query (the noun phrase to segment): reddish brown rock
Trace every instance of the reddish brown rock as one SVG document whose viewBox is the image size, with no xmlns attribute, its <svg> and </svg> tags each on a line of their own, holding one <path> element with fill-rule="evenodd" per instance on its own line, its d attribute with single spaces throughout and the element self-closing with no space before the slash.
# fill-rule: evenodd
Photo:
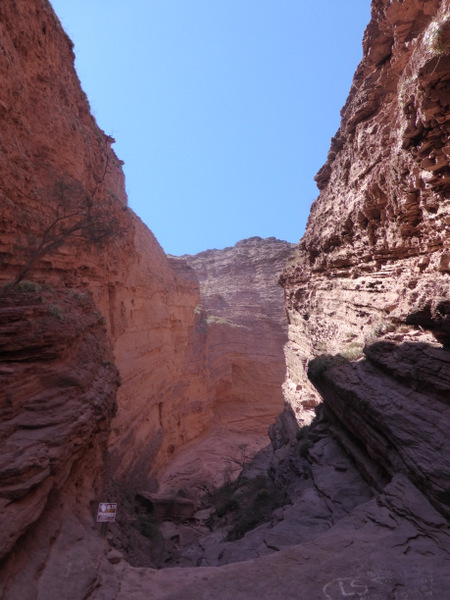
<svg viewBox="0 0 450 600">
<path fill-rule="evenodd" d="M 208 331 L 208 363 L 215 395 L 214 410 L 216 418 L 228 427 L 251 432 L 265 433 L 282 406 L 280 385 L 284 377 L 284 359 L 281 350 L 286 340 L 286 324 L 282 299 L 282 292 L 277 284 L 278 278 L 294 245 L 272 238 L 251 238 L 239 242 L 233 247 L 222 250 L 209 250 L 192 257 L 184 257 L 199 277 L 201 295 L 198 309 L 201 324 L 206 324 Z"/>
<path fill-rule="evenodd" d="M 237 242 L 235 246 L 219 250 L 208 250 L 192 256 L 186 255 L 182 257 L 194 270 L 199 278 L 201 289 L 201 304 L 210 317 L 221 317 L 242 325 L 253 323 L 261 314 L 269 318 L 285 332 L 287 326 L 282 301 L 283 295 L 278 285 L 278 278 L 296 245 L 273 237 L 264 239 L 256 236 Z"/>
<path fill-rule="evenodd" d="M 436 51 L 434 43 L 437 34 L 448 21 L 448 2 L 435 0 L 423 3 L 410 0 L 401 3 L 376 0 L 372 5 L 372 20 L 363 38 L 364 57 L 356 72 L 349 97 L 342 111 L 341 127 L 332 141 L 328 159 L 316 178 L 321 194 L 312 207 L 306 231 L 297 251 L 297 258 L 285 272 L 281 280 L 285 288 L 290 340 L 286 350 L 288 373 L 284 395 L 300 420 L 309 420 L 308 411 L 315 394 L 305 375 L 307 363 L 311 355 L 340 352 L 355 353 L 358 343 L 361 349 L 365 339 L 383 330 L 390 322 L 403 323 L 424 310 L 432 312 L 449 297 L 449 277 L 445 265 L 448 252 L 450 169 L 445 149 L 449 137 L 448 102 L 449 54 Z"/>
<path fill-rule="evenodd" d="M 268 427 L 282 408 L 281 384 L 284 378 L 285 366 L 282 348 L 287 339 L 282 290 L 278 286 L 278 278 L 295 245 L 273 238 L 262 239 L 255 237 L 238 242 L 235 246 L 221 250 L 209 250 L 196 255 L 183 257 L 196 273 L 200 282 L 200 323 L 207 326 L 207 346 L 208 364 L 214 396 L 213 410 L 216 421 L 232 430 L 266 435 Z"/>
<path fill-rule="evenodd" d="M 111 420 L 116 410 L 116 391 L 119 383 L 117 370 L 111 360 L 111 349 L 108 343 L 104 322 L 89 297 L 72 290 L 53 292 L 38 290 L 38 292 L 16 291 L 0 297 L 1 423 L 2 454 L 0 463 L 0 491 L 1 513 L 0 556 L 3 561 L 14 547 L 17 557 L 23 544 L 15 544 L 20 539 L 29 541 L 38 536 L 39 525 L 52 513 L 56 529 L 61 527 L 61 519 L 55 512 L 55 501 L 70 491 L 66 499 L 67 519 L 74 512 L 87 516 L 103 488 L 104 460 Z M 14 571 L 21 559 L 3 562 L 0 592 L 3 598 L 15 580 Z M 46 546 L 45 535 L 39 542 Z"/>
<path fill-rule="evenodd" d="M 70 44 L 47 2 L 39 0 L 8 0 L 0 5 L 1 36 L 0 71 L 5 82 L 1 94 L 3 159 L 0 163 L 1 281 L 13 279 L 29 257 L 29 250 L 55 218 L 59 198 L 51 190 L 58 181 L 89 195 L 97 215 L 110 214 L 116 235 L 90 247 L 70 239 L 34 263 L 32 277 L 89 292 L 106 321 L 106 337 L 99 316 L 68 299 L 68 291 L 56 293 L 51 319 L 40 306 L 16 303 L 3 314 L 17 317 L 17 328 L 2 326 L 9 367 L 2 373 L 19 404 L 17 412 L 10 395 L 2 399 L 2 431 L 9 456 L 1 468 L 1 510 L 7 515 L 0 578 L 4 600 L 20 598 L 88 600 L 135 598 L 324 598 L 334 600 L 351 595 L 371 599 L 444 598 L 449 588 L 448 471 L 445 433 L 448 429 L 448 351 L 438 344 L 448 344 L 448 152 L 447 87 L 449 56 L 439 48 L 448 24 L 448 1 L 375 0 L 364 43 L 364 55 L 325 167 L 317 175 L 321 196 L 313 206 L 307 232 L 283 277 L 289 318 L 288 371 L 285 395 L 298 422 L 307 421 L 320 396 L 305 374 L 311 357 L 327 354 L 309 372 L 326 399 L 311 433 L 295 443 L 295 420 L 273 432 L 276 447 L 268 475 L 292 500 L 238 540 L 226 542 L 222 531 L 207 532 L 207 515 L 174 531 L 175 523 L 165 523 L 159 535 L 173 544 L 172 560 L 188 568 L 163 570 L 133 568 L 122 558 L 126 553 L 111 550 L 115 530 L 104 540 L 93 523 L 94 504 L 101 494 L 107 431 L 112 414 L 115 374 L 106 351 L 109 339 L 122 380 L 110 437 L 111 475 L 141 491 L 186 442 L 191 444 L 207 430 L 217 407 L 211 399 L 211 382 L 224 381 L 215 394 L 232 406 L 234 390 L 243 390 L 241 377 L 226 376 L 220 350 L 236 341 L 227 323 L 211 322 L 211 339 L 217 341 L 215 354 L 202 324 L 199 289 L 192 271 L 181 261 L 168 260 L 152 235 L 126 207 L 122 175 L 108 137 L 96 127 L 76 77 Z M 394 329 L 383 341 L 367 344 L 365 359 L 352 363 L 365 341 Z M 403 322 L 435 332 L 438 343 L 417 329 L 407 334 L 399 328 Z M 231 410 L 216 411 L 228 427 Z"/>
<path fill-rule="evenodd" d="M 324 371 L 316 381 L 325 399 L 325 410 L 331 421 L 337 425 L 335 432 L 347 450 L 354 458 L 367 479 L 378 489 L 383 489 L 386 483 L 397 473 L 404 474 L 444 516 L 450 515 L 450 489 L 448 483 L 450 464 L 448 460 L 448 427 L 450 423 L 450 352 L 422 334 L 419 339 L 412 335 L 405 335 L 401 341 L 397 335 L 378 341 L 365 348 L 365 358 L 355 363 L 342 364 Z"/>
<path fill-rule="evenodd" d="M 194 347 L 203 358 L 210 402 L 211 420 L 209 425 L 195 442 L 182 447 L 159 477 L 160 485 L 174 493 L 179 488 L 201 489 L 207 483 L 219 484 L 240 470 L 256 452 L 268 443 L 267 430 L 284 406 L 281 387 L 285 374 L 283 347 L 287 339 L 282 290 L 278 284 L 278 278 L 293 248 L 293 244 L 272 238 L 263 239 L 254 237 L 222 250 L 207 250 L 196 255 L 170 259 L 180 270 L 186 263 L 194 270 L 200 281 L 200 302 L 196 308 L 196 323 Z"/>
<path fill-rule="evenodd" d="M 2 477 L 1 511 L 8 524 L 2 532 L 2 556 L 10 550 L 1 579 L 9 598 L 70 596 L 60 580 L 65 560 L 74 580 L 72 598 L 84 598 L 103 579 L 102 570 L 95 566 L 103 545 L 93 524 L 94 501 L 104 500 L 103 480 L 105 471 L 129 489 L 145 487 L 172 455 L 176 447 L 199 435 L 210 419 L 202 356 L 193 350 L 196 306 L 199 301 L 199 286 L 191 268 L 174 269 L 154 237 L 128 207 L 121 164 L 110 147 L 113 140 L 97 127 L 74 70 L 72 46 L 47 1 L 9 0 L 0 6 L 1 45 L 0 72 L 4 84 L 0 92 L 0 110 L 2 123 L 0 173 L 0 285 L 15 279 L 34 254 L 35 259 L 25 277 L 42 284 L 71 289 L 80 297 L 90 298 L 92 325 L 75 308 L 72 316 L 65 315 L 66 300 L 47 301 L 55 305 L 53 319 L 45 327 L 46 307 L 14 309 L 15 320 L 5 326 L 6 347 L 15 343 L 24 357 L 20 372 L 5 370 L 4 377 L 14 376 L 22 404 L 11 417 L 8 396 L 0 399 L 7 412 L 4 423 L 5 449 Z M 122 381 L 114 409 L 102 408 L 112 372 L 116 379 L 115 363 Z M 82 341 L 94 335 L 110 349 L 98 373 L 97 347 Z M 100 236 L 100 225 L 107 223 L 107 235 Z M 38 410 L 29 409 L 28 403 L 36 401 Z M 65 320 L 59 323 L 60 309 Z M 39 252 L 47 244 L 49 252 Z"/>
<path fill-rule="evenodd" d="M 91 292 L 99 312 L 104 316 L 113 348 L 113 359 L 119 368 L 122 384 L 118 396 L 118 408 L 109 442 L 114 476 L 140 488 L 169 458 L 177 446 L 197 436 L 209 420 L 207 390 L 203 383 L 201 358 L 193 353 L 191 336 L 195 321 L 194 309 L 199 301 L 198 283 L 189 269 L 174 270 L 152 234 L 128 207 L 121 164 L 111 148 L 112 139 L 97 127 L 74 70 L 72 44 L 63 31 L 48 2 L 20 0 L 1 3 L 2 49 L 0 57 L 0 75 L 5 83 L 0 93 L 3 158 L 0 162 L 1 282 L 12 280 L 18 274 L 49 231 L 58 221 L 76 229 L 51 251 L 37 258 L 26 277 L 37 281 L 72 287 Z M 111 234 L 100 240 L 89 231 L 75 228 L 85 209 L 95 216 L 94 225 L 109 225 Z M 61 219 L 61 203 L 67 195 L 77 214 L 73 219 Z M 80 207 L 87 197 L 90 203 Z"/>
</svg>

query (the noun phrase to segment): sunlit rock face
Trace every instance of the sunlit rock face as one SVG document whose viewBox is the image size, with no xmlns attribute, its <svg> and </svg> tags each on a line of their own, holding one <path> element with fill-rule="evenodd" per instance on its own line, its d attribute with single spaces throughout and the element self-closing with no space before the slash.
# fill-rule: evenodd
<svg viewBox="0 0 450 600">
<path fill-rule="evenodd" d="M 312 207 L 306 231 L 297 250 L 297 257 L 283 275 L 289 326 L 289 342 L 286 348 L 287 372 L 284 395 L 301 422 L 309 422 L 317 396 L 305 375 L 309 357 L 326 353 L 355 355 L 367 339 L 399 323 L 412 322 L 441 331 L 441 340 L 448 339 L 449 256 L 450 210 L 448 198 L 450 189 L 448 95 L 449 56 L 440 40 L 448 39 L 448 1 L 430 1 L 425 3 L 412 1 L 402 2 L 375 1 L 372 5 L 372 19 L 363 39 L 364 57 L 356 72 L 347 102 L 341 111 L 342 119 L 340 128 L 332 140 L 327 161 L 315 178 L 321 193 Z"/>
<path fill-rule="evenodd" d="M 200 282 L 200 299 L 196 309 L 195 346 L 203 358 L 205 382 L 209 390 L 211 421 L 194 445 L 189 444 L 181 449 L 161 475 L 160 482 L 163 488 L 175 490 L 180 487 L 192 487 L 210 482 L 220 483 L 241 468 L 243 459 L 247 461 L 258 450 L 269 443 L 268 429 L 283 408 L 282 384 L 285 374 L 283 347 L 287 339 L 287 328 L 283 303 L 283 293 L 278 283 L 279 277 L 293 248 L 293 244 L 273 238 L 262 239 L 255 237 L 238 242 L 235 246 L 219 250 L 208 250 L 193 256 L 172 257 L 170 262 L 181 270 L 185 264 L 192 268 Z"/>
<path fill-rule="evenodd" d="M 282 408 L 281 384 L 284 378 L 285 367 L 282 349 L 287 338 L 287 328 L 283 302 L 283 293 L 277 281 L 295 245 L 273 238 L 263 239 L 256 237 L 238 242 L 235 246 L 221 250 L 207 250 L 196 255 L 183 257 L 194 270 L 200 281 L 201 303 L 197 310 L 208 329 L 208 356 L 210 372 L 215 393 L 214 412 L 218 420 L 228 426 L 266 434 L 269 426 Z"/>
<path fill-rule="evenodd" d="M 1 76 L 5 84 L 1 89 L 2 137 L 0 222 L 1 281 L 12 280 L 44 238 L 46 230 L 61 217 L 61 203 L 67 202 L 79 213 L 89 210 L 112 230 L 98 243 L 89 243 L 76 232 L 36 261 L 26 277 L 41 282 L 72 287 L 91 294 L 99 312 L 104 318 L 113 349 L 112 359 L 118 367 L 122 382 L 117 399 L 117 410 L 110 439 L 111 467 L 116 478 L 143 483 L 170 457 L 176 447 L 199 434 L 209 419 L 206 392 L 197 356 L 193 356 L 191 336 L 195 320 L 194 308 L 199 302 L 198 282 L 191 269 L 174 270 L 153 235 L 128 207 L 121 164 L 111 148 L 112 138 L 98 128 L 74 70 L 72 44 L 63 31 L 48 2 L 2 2 L 0 13 L 2 28 Z M 86 196 L 92 203 L 78 208 Z"/>
</svg>

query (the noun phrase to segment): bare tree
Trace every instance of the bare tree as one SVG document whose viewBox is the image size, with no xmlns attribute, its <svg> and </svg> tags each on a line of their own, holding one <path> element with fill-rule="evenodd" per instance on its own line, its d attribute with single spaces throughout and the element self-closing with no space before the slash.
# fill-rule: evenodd
<svg viewBox="0 0 450 600">
<path fill-rule="evenodd" d="M 248 450 L 248 443 L 242 443 L 237 446 L 240 450 L 240 455 L 236 457 L 228 457 L 229 463 L 233 463 L 237 465 L 242 469 L 251 461 L 252 455 Z"/>
<path fill-rule="evenodd" d="M 101 181 L 96 184 L 93 194 L 88 194 L 79 181 L 66 179 L 57 181 L 51 188 L 45 191 L 43 201 L 43 207 L 48 207 L 48 212 L 44 213 L 42 220 L 42 231 L 36 235 L 27 237 L 26 251 L 27 257 L 24 265 L 8 288 L 16 285 L 24 279 L 37 262 L 44 256 L 55 251 L 66 243 L 82 241 L 89 245 L 100 246 L 111 238 L 120 236 L 121 232 L 118 218 L 114 214 L 113 206 L 104 201 L 100 202 L 94 200 L 94 196 Z"/>
</svg>

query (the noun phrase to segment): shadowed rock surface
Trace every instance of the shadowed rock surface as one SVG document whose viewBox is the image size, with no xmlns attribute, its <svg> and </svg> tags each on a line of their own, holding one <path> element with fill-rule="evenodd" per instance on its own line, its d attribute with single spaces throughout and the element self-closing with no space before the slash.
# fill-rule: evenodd
<svg viewBox="0 0 450 600">
<path fill-rule="evenodd" d="M 92 531 L 92 514 L 96 509 L 96 500 L 104 485 L 105 455 L 111 420 L 116 410 L 116 392 L 119 382 L 117 370 L 111 360 L 111 348 L 107 339 L 104 321 L 90 298 L 73 290 L 35 292 L 21 290 L 0 298 L 0 358 L 1 412 L 0 511 L 2 527 L 0 532 L 1 588 L 2 598 L 35 597 L 37 584 L 41 590 L 39 598 L 51 593 L 51 580 L 61 576 L 54 573 L 61 550 L 68 560 L 80 563 L 89 557 L 89 545 L 77 548 L 77 539 L 81 543 L 87 523 Z M 69 567 L 73 579 L 80 577 L 83 583 L 74 586 L 72 598 L 79 598 L 87 579 L 96 580 L 97 576 L 92 564 L 84 574 L 81 564 Z"/>
</svg>

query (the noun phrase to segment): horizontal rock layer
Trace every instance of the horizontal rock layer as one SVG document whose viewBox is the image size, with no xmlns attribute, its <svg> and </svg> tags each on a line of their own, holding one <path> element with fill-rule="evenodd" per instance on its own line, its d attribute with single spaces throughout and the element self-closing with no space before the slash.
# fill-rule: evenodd
<svg viewBox="0 0 450 600">
<path fill-rule="evenodd" d="M 57 292 L 14 292 L 0 298 L 0 372 L 1 396 L 0 401 L 2 453 L 0 464 L 0 510 L 2 518 L 0 537 L 0 558 L 4 559 L 20 537 L 27 533 L 43 514 L 48 511 L 53 499 L 70 487 L 74 493 L 72 504 L 78 496 L 87 513 L 103 485 L 104 459 L 111 420 L 116 410 L 116 392 L 119 382 L 117 370 L 112 361 L 104 321 L 90 298 L 77 292 L 64 290 Z M 7 568 L 2 581 L 7 582 L 9 573 Z"/>
<path fill-rule="evenodd" d="M 193 489 L 197 483 L 202 487 L 206 481 L 220 483 L 239 469 L 244 454 L 247 461 L 255 452 L 268 443 L 267 430 L 284 406 L 281 387 L 285 374 L 283 347 L 287 339 L 282 290 L 278 284 L 278 278 L 294 245 L 271 237 L 264 239 L 254 237 L 222 250 L 208 250 L 193 256 L 171 257 L 171 263 L 181 269 L 185 263 L 193 269 L 200 282 L 200 303 L 196 306 L 195 344 L 199 357 L 203 355 L 211 412 L 211 421 L 196 443 L 181 448 L 159 478 L 161 485 L 174 491 L 181 487 Z"/>
<path fill-rule="evenodd" d="M 194 270 L 200 281 L 200 306 L 196 308 L 200 316 L 200 324 L 208 326 L 208 358 L 212 387 L 215 391 L 214 411 L 222 423 L 244 430 L 266 434 L 268 427 L 282 408 L 281 384 L 284 378 L 285 367 L 282 349 L 287 338 L 282 291 L 278 285 L 278 279 L 294 245 L 274 238 L 263 239 L 256 237 L 238 242 L 235 246 L 221 250 L 209 250 L 196 255 L 182 257 Z"/>
<path fill-rule="evenodd" d="M 288 376 L 285 386 L 285 396 L 300 420 L 309 420 L 307 410 L 314 402 L 315 393 L 305 377 L 307 363 L 311 355 L 351 350 L 392 323 L 409 322 L 413 315 L 428 317 L 426 325 L 442 331 L 447 308 L 434 325 L 430 318 L 449 298 L 448 244 L 450 221 L 448 195 L 450 190 L 448 92 L 450 54 L 436 50 L 436 36 L 448 25 L 448 2 L 443 0 L 392 2 L 377 0 L 372 3 L 372 19 L 363 39 L 364 57 L 356 72 L 348 99 L 343 109 L 340 129 L 332 140 L 327 162 L 316 176 L 321 195 L 313 204 L 306 231 L 293 260 L 283 276 L 289 325 L 289 343 L 286 349 Z"/>
</svg>

